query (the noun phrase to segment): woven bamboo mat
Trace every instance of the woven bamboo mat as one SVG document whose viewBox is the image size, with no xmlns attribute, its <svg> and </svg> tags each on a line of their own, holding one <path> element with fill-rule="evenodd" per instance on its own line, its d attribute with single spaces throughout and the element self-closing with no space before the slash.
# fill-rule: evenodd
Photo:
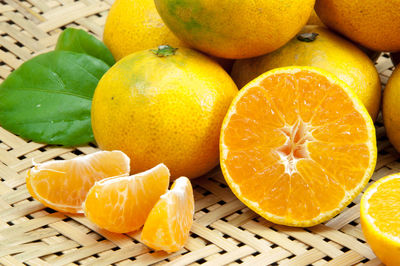
<svg viewBox="0 0 400 266">
<path fill-rule="evenodd" d="M 226 185 L 219 170 L 215 170 L 204 177 L 194 180 L 196 207 L 195 221 L 192 228 L 190 238 L 184 248 L 176 253 L 153 252 L 138 241 L 140 233 L 124 234 L 116 234 L 104 231 L 91 224 L 82 216 L 59 213 L 45 207 L 30 196 L 25 185 L 25 173 L 32 165 L 32 159 L 39 162 L 55 159 L 70 159 L 82 154 L 88 154 L 98 150 L 94 145 L 74 148 L 65 148 L 40 144 L 21 139 L 0 127 L 0 264 L 7 265 L 87 265 L 112 265 L 153 264 L 184 265 L 220 265 L 224 264 L 257 265 L 279 264 L 288 265 L 320 265 L 324 264 L 347 265 L 377 265 L 381 264 L 364 240 L 359 222 L 359 196 L 339 215 L 326 223 L 307 229 L 286 227 L 273 224 L 261 218 L 238 201 Z M 87 0 L 78 1 L 70 0 L 0 0 L 0 82 L 23 62 L 35 55 L 52 49 L 60 32 L 66 27 L 82 28 L 101 38 L 107 12 L 113 1 Z M 371 182 L 389 174 L 400 171 L 399 156 L 387 140 L 382 123 L 376 122 L 379 154 L 376 170 Z M 386 54 L 376 61 L 384 85 L 394 68 Z"/>
</svg>

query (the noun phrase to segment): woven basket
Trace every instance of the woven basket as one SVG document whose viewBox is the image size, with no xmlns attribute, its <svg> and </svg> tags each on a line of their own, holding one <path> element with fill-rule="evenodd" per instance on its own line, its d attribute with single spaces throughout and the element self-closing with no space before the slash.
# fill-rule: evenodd
<svg viewBox="0 0 400 266">
<path fill-rule="evenodd" d="M 191 230 L 191 235 L 185 247 L 176 253 L 154 252 L 139 242 L 139 233 L 125 234 L 115 234 L 100 229 L 89 222 L 83 216 L 60 213 L 45 207 L 30 196 L 25 185 L 25 173 L 32 165 L 32 158 L 38 163 L 53 159 L 70 159 L 82 154 L 90 154 L 98 149 L 93 146 L 70 148 L 64 148 L 31 142 L 20 138 L 0 127 L 0 264 L 7 265 L 78 265 L 82 264 L 103 265 L 161 264 L 176 265 L 220 265 L 224 264 L 257 265 L 277 264 L 290 265 L 320 265 L 324 264 L 347 265 L 377 265 L 381 264 L 366 243 L 359 224 L 359 209 L 360 195 L 340 214 L 326 223 L 306 229 L 281 226 L 273 224 L 261 218 L 242 204 L 231 192 L 225 183 L 221 172 L 217 169 L 205 176 L 193 181 L 196 205 L 195 221 Z M 52 50 L 59 34 L 66 27 L 82 28 L 101 38 L 106 16 L 112 1 L 88 0 L 77 1 L 71 0 L 0 0 L 0 83 L 22 63 L 37 54 Z M 370 183 L 386 175 L 400 171 L 399 156 L 388 142 L 380 117 L 376 123 L 379 155 L 375 172 Z M 394 68 L 387 55 L 383 54 L 377 61 L 377 67 L 384 85 Z"/>
</svg>

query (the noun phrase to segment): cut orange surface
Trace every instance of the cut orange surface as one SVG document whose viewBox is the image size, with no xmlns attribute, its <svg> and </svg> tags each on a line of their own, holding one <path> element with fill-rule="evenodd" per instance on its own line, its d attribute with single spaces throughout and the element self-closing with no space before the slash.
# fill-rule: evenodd
<svg viewBox="0 0 400 266">
<path fill-rule="evenodd" d="M 193 221 L 194 209 L 194 200 L 192 187 L 188 178 L 184 177 L 179 177 L 174 183 L 171 188 L 166 194 L 162 195 L 160 199 L 152 209 L 144 225 L 141 237 L 141 240 L 148 246 L 156 250 L 163 250 L 169 252 L 173 252 L 177 251 L 183 247 L 188 238 Z"/>
<path fill-rule="evenodd" d="M 263 74 L 245 86 L 233 101 L 223 123 L 220 142 L 220 162 L 225 179 L 236 196 L 249 207 L 262 216 L 275 223 L 293 226 L 311 226 L 327 220 L 338 213 L 351 202 L 367 183 L 374 170 L 377 155 L 374 125 L 364 106 L 348 86 L 334 76 L 320 69 L 309 67 L 287 67 L 273 70 Z"/>
<path fill-rule="evenodd" d="M 376 182 L 367 189 L 361 200 L 361 211 L 360 215 L 362 230 L 368 243 L 374 252 L 385 265 L 400 265 L 400 186 L 400 174 L 395 174 L 383 178 Z"/>
<path fill-rule="evenodd" d="M 26 181 L 27 188 L 31 195 L 46 206 L 62 212 L 78 213 L 82 213 L 82 205 L 87 193 L 96 181 L 112 176 L 129 175 L 130 167 L 130 158 L 121 151 L 101 151 L 67 160 L 59 160 L 36 164 L 27 172 Z"/>
<path fill-rule="evenodd" d="M 88 193 L 85 201 L 83 207 L 86 217 L 92 222 L 98 226 L 112 232 L 123 233 L 134 231 L 140 228 L 144 223 L 149 213 L 160 197 L 167 191 L 170 177 L 170 172 L 164 164 L 160 164 L 155 167 L 147 171 L 130 176 L 107 178 L 95 183 Z"/>
</svg>

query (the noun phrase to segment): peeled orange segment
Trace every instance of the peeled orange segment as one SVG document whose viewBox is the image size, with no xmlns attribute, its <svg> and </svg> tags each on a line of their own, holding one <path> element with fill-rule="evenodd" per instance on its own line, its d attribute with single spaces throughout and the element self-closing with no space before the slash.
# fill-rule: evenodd
<svg viewBox="0 0 400 266">
<path fill-rule="evenodd" d="M 148 246 L 156 250 L 163 250 L 169 252 L 173 252 L 177 251 L 183 247 L 189 236 L 191 226 L 193 222 L 194 208 L 194 200 L 192 187 L 188 178 L 184 177 L 179 177 L 174 183 L 169 191 L 161 197 L 151 211 L 145 223 L 142 231 L 141 240 Z"/>
<path fill-rule="evenodd" d="M 293 226 L 311 226 L 330 219 L 348 205 L 367 183 L 374 170 L 377 155 L 374 125 L 365 108 L 350 88 L 334 76 L 322 70 L 309 67 L 288 67 L 273 70 L 263 74 L 245 86 L 233 101 L 223 123 L 220 141 L 220 162 L 225 179 L 238 198 L 257 213 L 269 220 L 276 223 Z"/>
<path fill-rule="evenodd" d="M 107 178 L 95 183 L 88 193 L 83 205 L 84 213 L 89 220 L 100 227 L 112 232 L 123 233 L 134 231 L 140 228 L 144 223 L 148 215 L 152 208 L 163 194 L 167 191 L 170 177 L 170 172 L 164 164 L 160 164 L 155 167 L 147 171 L 130 176 Z"/>
<path fill-rule="evenodd" d="M 27 172 L 26 183 L 28 190 L 32 196 L 46 206 L 62 212 L 78 213 L 82 213 L 82 205 L 87 193 L 96 181 L 113 176 L 129 175 L 130 169 L 130 158 L 121 151 L 100 151 L 87 155 L 68 160 L 51 161 L 40 164 L 36 164 Z"/>
<path fill-rule="evenodd" d="M 374 252 L 385 265 L 400 265 L 400 186 L 400 174 L 398 173 L 380 179 L 368 188 L 365 192 L 361 200 L 360 219 L 363 233 L 368 243 Z"/>
</svg>

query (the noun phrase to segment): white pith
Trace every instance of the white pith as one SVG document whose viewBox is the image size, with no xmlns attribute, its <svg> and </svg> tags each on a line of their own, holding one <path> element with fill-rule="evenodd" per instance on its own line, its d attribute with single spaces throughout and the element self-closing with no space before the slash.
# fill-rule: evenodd
<svg viewBox="0 0 400 266">
<path fill-rule="evenodd" d="M 276 150 L 276 153 L 280 156 L 281 162 L 285 168 L 285 173 L 291 175 L 297 171 L 296 165 L 299 160 L 304 159 L 309 159 L 309 153 L 307 147 L 307 142 L 315 140 L 311 133 L 311 124 L 303 122 L 300 117 L 293 125 L 287 125 L 279 130 L 285 135 L 286 139 L 286 143 Z"/>
</svg>

